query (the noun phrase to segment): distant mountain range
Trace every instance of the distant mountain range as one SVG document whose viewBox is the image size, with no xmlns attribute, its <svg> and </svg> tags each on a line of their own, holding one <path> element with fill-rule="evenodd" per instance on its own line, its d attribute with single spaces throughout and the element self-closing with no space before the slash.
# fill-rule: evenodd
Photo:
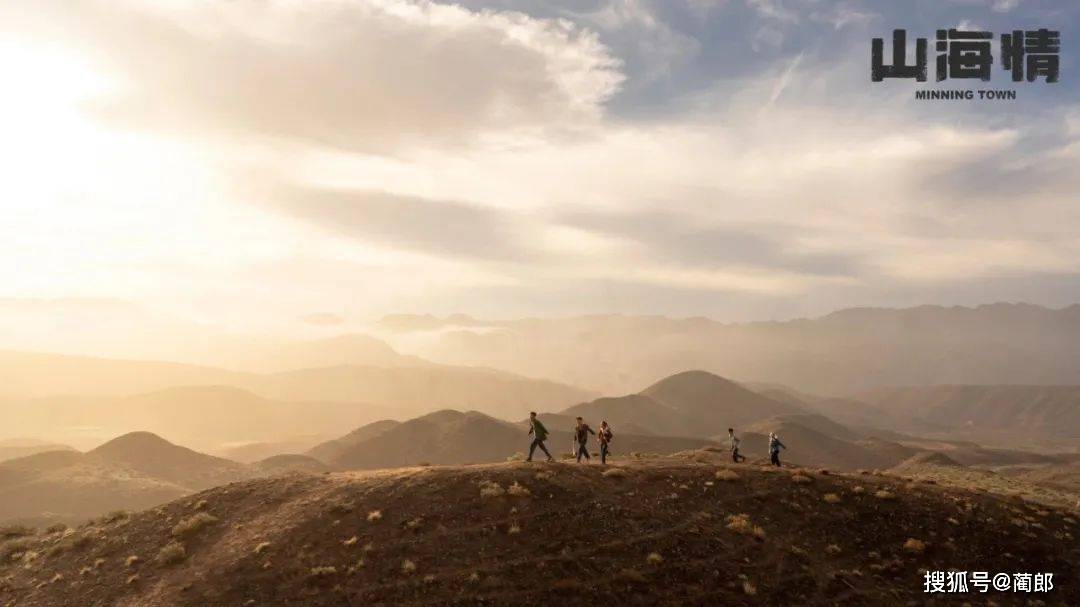
<svg viewBox="0 0 1080 607">
<path fill-rule="evenodd" d="M 609 394 L 626 393 L 683 370 L 698 368 L 746 382 L 776 383 L 819 394 L 847 395 L 866 389 L 896 385 L 993 384 L 1080 385 L 1080 304 L 1057 310 L 1026 304 L 991 304 L 972 308 L 931 306 L 902 309 L 854 308 L 812 319 L 726 324 L 703 318 L 678 319 L 649 316 L 589 316 L 574 318 L 489 321 L 460 316 L 444 318 L 400 315 L 385 318 L 377 327 L 392 343 L 408 343 L 414 353 L 449 364 L 481 365 L 550 378 Z"/>
<path fill-rule="evenodd" d="M 95 436 L 109 436 L 132 430 L 151 430 L 214 450 L 226 443 L 269 441 L 299 434 L 327 434 L 385 417 L 409 417 L 444 408 L 473 409 L 508 418 L 523 416 L 529 411 L 563 407 L 596 396 L 589 392 L 558 383 L 489 369 L 417 363 L 393 368 L 355 365 L 309 368 L 263 374 L 163 362 L 117 360 L 35 353 L 0 352 L 0 373 L 5 379 L 0 400 L 0 427 L 15 436 L 67 436 L 65 432 L 90 432 Z M 294 360 L 312 362 L 324 359 L 310 352 Z"/>
</svg>

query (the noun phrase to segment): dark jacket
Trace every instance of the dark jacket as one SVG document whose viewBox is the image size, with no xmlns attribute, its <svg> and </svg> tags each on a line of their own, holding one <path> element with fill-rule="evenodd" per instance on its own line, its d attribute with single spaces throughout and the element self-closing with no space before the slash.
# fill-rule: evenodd
<svg viewBox="0 0 1080 607">
<path fill-rule="evenodd" d="M 529 434 L 534 435 L 537 440 L 544 441 L 549 434 L 545 426 L 540 422 L 539 418 L 530 419 L 530 425 Z"/>
<path fill-rule="evenodd" d="M 575 438 L 579 444 L 583 444 L 587 442 L 588 438 L 588 434 L 596 434 L 588 425 L 583 423 L 575 428 Z"/>
</svg>

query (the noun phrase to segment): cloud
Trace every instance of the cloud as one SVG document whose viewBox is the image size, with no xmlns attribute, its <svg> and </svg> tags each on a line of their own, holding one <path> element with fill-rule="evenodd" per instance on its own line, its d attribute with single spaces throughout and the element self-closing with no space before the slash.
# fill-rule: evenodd
<svg viewBox="0 0 1080 607">
<path fill-rule="evenodd" d="M 531 254 L 518 236 L 521 228 L 513 214 L 501 210 L 450 200 L 440 200 L 395 194 L 383 191 L 342 190 L 299 185 L 279 185 L 265 189 L 266 193 L 260 196 L 262 203 L 275 210 L 316 225 L 328 231 L 368 243 L 374 243 L 402 251 L 493 260 L 521 260 Z"/>
<path fill-rule="evenodd" d="M 119 84 L 111 97 L 97 101 L 99 112 L 115 121 L 157 131 L 234 136 L 248 142 L 257 137 L 364 151 L 388 152 L 413 145 L 462 144 L 497 135 L 550 136 L 596 120 L 623 80 L 618 62 L 593 34 L 565 20 L 536 19 L 520 13 L 472 12 L 456 6 L 409 0 L 365 0 L 294 2 L 280 0 L 190 4 L 146 1 L 55 3 L 54 34 L 98 61 Z"/>
</svg>

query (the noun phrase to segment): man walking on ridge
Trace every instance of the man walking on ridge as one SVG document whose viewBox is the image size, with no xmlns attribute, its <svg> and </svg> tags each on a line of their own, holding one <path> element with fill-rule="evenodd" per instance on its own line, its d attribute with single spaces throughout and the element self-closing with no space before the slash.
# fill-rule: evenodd
<svg viewBox="0 0 1080 607">
<path fill-rule="evenodd" d="M 747 458 L 739 453 L 740 438 L 736 437 L 733 428 L 729 428 L 728 431 L 730 444 L 730 448 L 732 455 L 733 463 L 739 463 Z"/>
<path fill-rule="evenodd" d="M 544 443 L 548 435 L 548 431 L 538 418 L 536 412 L 530 412 L 530 426 L 528 434 L 534 437 L 529 450 L 529 454 L 526 461 L 531 462 L 533 457 L 534 452 L 537 446 L 547 455 L 547 461 L 554 461 L 554 459 L 548 451 Z"/>
<path fill-rule="evenodd" d="M 574 434 L 577 445 L 576 453 L 577 461 L 579 464 L 583 455 L 587 461 L 591 459 L 587 449 L 588 434 L 596 434 L 588 425 L 584 423 L 582 417 L 576 417 L 577 425 L 575 428 Z"/>
<path fill-rule="evenodd" d="M 779 458 L 779 453 L 781 448 L 787 449 L 786 447 L 779 439 L 775 433 L 769 433 L 769 448 L 771 464 L 775 466 L 781 466 Z"/>
</svg>

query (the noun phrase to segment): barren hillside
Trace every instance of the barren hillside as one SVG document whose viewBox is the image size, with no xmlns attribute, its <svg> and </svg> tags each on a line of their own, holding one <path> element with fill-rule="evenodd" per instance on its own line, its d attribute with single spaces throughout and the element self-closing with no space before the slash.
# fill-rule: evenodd
<svg viewBox="0 0 1080 607">
<path fill-rule="evenodd" d="M 512 464 L 279 477 L 231 484 L 130 516 L 116 516 L 71 530 L 19 537 L 16 529 L 0 546 L 0 602 L 47 607 L 65 605 L 460 605 L 595 604 L 597 594 L 625 605 L 688 604 L 764 605 L 923 604 L 923 570 L 966 570 L 1053 572 L 1053 593 L 1030 596 L 1054 605 L 1080 604 L 1080 589 L 1071 581 L 1072 566 L 1080 559 L 1076 513 L 885 476 L 829 474 L 695 463 L 691 458 L 658 460 L 611 468 L 557 464 Z M 958 602 L 1018 604 L 1029 596 L 994 592 L 951 597 Z"/>
</svg>

